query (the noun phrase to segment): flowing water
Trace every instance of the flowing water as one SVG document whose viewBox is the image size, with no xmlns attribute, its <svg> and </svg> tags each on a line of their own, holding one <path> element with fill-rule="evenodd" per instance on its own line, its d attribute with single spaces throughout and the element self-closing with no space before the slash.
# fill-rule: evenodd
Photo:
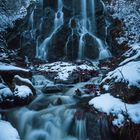
<svg viewBox="0 0 140 140">
<path fill-rule="evenodd" d="M 25 107 L 21 107 L 10 110 L 9 109 L 5 115 L 7 119 L 7 120 L 11 122 L 14 127 L 18 130 L 21 140 L 101 140 L 102 135 L 105 136 L 103 139 L 110 140 L 110 136 L 108 134 L 108 130 L 109 128 L 105 119 L 98 119 L 94 113 L 91 118 L 90 116 L 91 114 L 83 109 L 83 108 L 78 106 L 79 99 L 75 97 L 75 90 L 85 86 L 87 84 L 96 83 L 94 84 L 99 84 L 101 77 L 95 77 L 88 81 L 89 82 L 84 82 L 69 86 L 72 87 L 68 89 L 63 92 L 57 93 L 46 94 L 41 91 L 41 87 L 42 88 L 38 82 L 38 78 L 35 80 L 37 80 L 35 85 L 37 90 L 37 96 L 29 105 Z M 89 97 L 93 98 L 92 94 L 91 96 L 83 94 L 81 97 L 84 98 Z M 35 75 L 34 78 L 36 78 Z"/>
<path fill-rule="evenodd" d="M 39 90 L 38 91 L 38 95 L 31 104 L 26 107 L 17 108 L 7 113 L 8 120 L 16 127 L 19 133 L 22 140 L 88 140 L 87 136 L 86 127 L 86 119 L 83 112 L 81 114 L 83 115 L 76 115 L 77 109 L 75 105 L 77 101 L 73 97 L 74 92 L 77 88 L 82 87 L 82 86 L 87 83 L 80 83 L 75 85 L 75 86 L 64 93 L 59 93 L 50 95 L 46 95 Z M 61 99 L 61 104 L 58 103 L 58 99 Z"/>
<path fill-rule="evenodd" d="M 52 37 L 57 30 L 57 28 L 58 30 L 60 26 L 63 25 L 64 20 L 63 17 L 64 19 L 62 9 L 63 5 L 62 0 L 58 0 L 57 12 L 55 14 L 54 24 L 54 28 L 52 32 L 49 36 L 50 37 L 45 38 L 44 41 L 39 45 L 37 42 L 36 53 L 36 57 L 42 59 L 46 60 L 47 59 L 48 51 L 48 46 L 50 42 Z"/>
</svg>

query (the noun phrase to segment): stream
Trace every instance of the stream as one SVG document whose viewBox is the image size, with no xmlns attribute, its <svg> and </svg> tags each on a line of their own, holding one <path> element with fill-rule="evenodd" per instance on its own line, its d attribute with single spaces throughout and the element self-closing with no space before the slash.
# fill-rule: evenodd
<svg viewBox="0 0 140 140">
<path fill-rule="evenodd" d="M 70 86 L 72 87 L 63 92 L 57 93 L 46 94 L 41 91 L 41 87 L 35 85 L 37 90 L 37 95 L 35 99 L 28 105 L 29 106 L 16 108 L 11 110 L 6 113 L 6 117 L 13 125 L 18 131 L 21 138 L 21 140 L 91 140 L 91 138 L 89 138 L 91 134 L 87 133 L 87 129 L 88 130 L 93 128 L 87 128 L 90 124 L 86 120 L 90 118 L 89 116 L 91 115 L 87 115 L 86 111 L 77 105 L 80 99 L 76 99 L 74 95 L 76 89 L 78 89 L 83 86 L 87 84 L 91 83 L 91 81 L 87 81 L 89 82 L 80 83 Z M 93 95 L 82 95 L 80 100 L 81 100 L 88 97 Z M 94 83 L 97 83 L 100 79 L 101 78 L 94 78 Z M 98 136 L 100 132 L 96 132 L 99 130 L 96 130 L 95 132 Z M 95 122 L 99 124 L 96 120 L 96 119 L 92 122 L 95 123 Z M 98 138 L 96 136 L 95 140 L 100 138 Z M 94 114 L 93 117 L 95 117 Z M 94 125 L 93 127 L 94 130 Z"/>
</svg>

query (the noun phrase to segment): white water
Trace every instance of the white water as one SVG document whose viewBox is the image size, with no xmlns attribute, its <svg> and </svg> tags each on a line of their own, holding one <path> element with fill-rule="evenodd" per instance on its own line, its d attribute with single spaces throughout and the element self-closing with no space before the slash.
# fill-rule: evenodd
<svg viewBox="0 0 140 140">
<path fill-rule="evenodd" d="M 64 17 L 63 12 L 62 10 L 63 6 L 62 0 L 58 0 L 58 7 L 56 15 L 55 13 L 55 18 L 54 22 L 55 26 L 54 27 L 55 29 L 53 30 L 55 30 L 62 25 L 63 25 L 64 21 L 64 19 L 63 15 Z"/>
<path fill-rule="evenodd" d="M 79 44 L 78 58 L 80 60 L 84 58 L 84 50 L 85 44 L 83 38 L 85 34 L 83 32 L 80 37 Z"/>
<path fill-rule="evenodd" d="M 78 139 L 79 140 L 87 140 L 87 138 L 86 133 L 87 135 L 86 128 L 86 119 L 81 120 L 83 119 L 79 120 L 76 120 L 76 135 Z"/>
</svg>

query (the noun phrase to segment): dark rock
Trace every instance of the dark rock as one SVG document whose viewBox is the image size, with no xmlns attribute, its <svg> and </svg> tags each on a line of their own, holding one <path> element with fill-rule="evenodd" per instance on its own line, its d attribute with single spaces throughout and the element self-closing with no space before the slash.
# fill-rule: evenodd
<svg viewBox="0 0 140 140">
<path fill-rule="evenodd" d="M 89 138 L 89 140 L 110 140 L 112 139 L 111 134 L 110 126 L 108 120 L 108 118 L 106 114 L 102 113 L 88 112 L 87 114 L 86 112 L 87 126 L 87 134 Z"/>
<path fill-rule="evenodd" d="M 62 98 L 58 98 L 55 103 L 55 105 L 62 105 L 63 103 L 64 102 L 60 99 Z"/>
<path fill-rule="evenodd" d="M 128 103 L 135 103 L 139 102 L 140 98 L 140 89 L 138 87 L 134 86 L 128 86 L 128 84 L 123 82 L 114 82 L 114 79 L 110 79 L 112 80 L 107 80 L 100 85 L 100 88 L 102 93 L 105 92 L 106 92 L 104 88 L 103 89 L 103 85 L 107 85 L 105 84 L 109 85 L 108 93 L 109 91 L 111 94 L 112 95 L 115 97 L 120 98 L 123 102 Z"/>
<path fill-rule="evenodd" d="M 97 41 L 94 37 L 89 34 L 86 34 L 84 37 L 85 47 L 85 51 L 83 52 L 85 52 L 84 56 L 89 59 L 97 59 L 99 55 L 99 45 Z"/>
<path fill-rule="evenodd" d="M 70 85 L 57 84 L 53 84 L 55 85 L 48 85 L 44 86 L 42 90 L 43 92 L 43 93 L 47 94 L 52 93 L 64 92 L 70 88 L 74 87 Z"/>
<path fill-rule="evenodd" d="M 62 92 L 64 89 L 65 88 L 61 85 L 56 85 L 58 84 L 54 85 L 45 85 L 47 86 L 43 87 L 42 92 L 43 90 L 43 93 L 47 94 L 51 93 L 55 93 Z"/>
</svg>

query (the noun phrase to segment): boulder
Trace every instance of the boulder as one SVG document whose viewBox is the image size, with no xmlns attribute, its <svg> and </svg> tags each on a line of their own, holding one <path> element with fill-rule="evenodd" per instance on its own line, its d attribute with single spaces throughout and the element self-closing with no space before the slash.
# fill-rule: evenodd
<svg viewBox="0 0 140 140">
<path fill-rule="evenodd" d="M 85 55 L 84 53 L 85 58 L 92 59 L 97 59 L 99 55 L 99 45 L 95 37 L 94 37 L 87 33 L 88 34 L 85 34 L 83 39 L 85 43 L 85 47 L 84 49 Z"/>
<path fill-rule="evenodd" d="M 20 86 L 16 85 L 16 87 L 15 87 L 13 95 L 14 95 L 14 105 L 17 106 L 26 105 L 30 103 L 33 99 L 34 96 L 30 88 L 24 85 Z"/>
</svg>

